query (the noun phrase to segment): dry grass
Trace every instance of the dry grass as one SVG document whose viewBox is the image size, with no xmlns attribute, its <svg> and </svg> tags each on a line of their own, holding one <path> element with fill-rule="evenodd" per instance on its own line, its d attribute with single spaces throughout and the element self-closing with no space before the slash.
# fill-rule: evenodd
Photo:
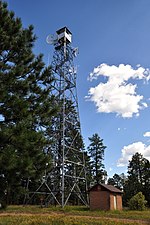
<svg viewBox="0 0 150 225">
<path fill-rule="evenodd" d="M 113 224 L 120 225 L 129 225 L 133 224 L 135 225 L 150 224 L 150 210 L 142 211 L 129 211 L 125 210 L 121 211 L 107 211 L 109 212 L 101 211 L 89 211 L 89 209 L 85 207 L 66 207 L 63 209 L 59 207 L 41 208 L 38 206 L 28 206 L 24 207 L 20 206 L 9 206 L 6 211 L 0 211 L 0 225 L 115 225 Z"/>
</svg>

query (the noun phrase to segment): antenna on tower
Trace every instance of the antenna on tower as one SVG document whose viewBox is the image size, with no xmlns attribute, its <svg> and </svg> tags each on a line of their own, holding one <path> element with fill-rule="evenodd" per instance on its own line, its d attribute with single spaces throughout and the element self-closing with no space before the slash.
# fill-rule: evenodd
<svg viewBox="0 0 150 225">
<path fill-rule="evenodd" d="M 56 34 L 55 35 L 51 34 L 49 34 L 46 39 L 46 42 L 49 44 L 54 44 L 54 45 L 58 42 L 58 38 Z"/>
<path fill-rule="evenodd" d="M 79 51 L 78 47 L 77 47 L 73 49 L 73 53 L 74 57 L 78 57 L 77 56 L 79 52 Z"/>
</svg>

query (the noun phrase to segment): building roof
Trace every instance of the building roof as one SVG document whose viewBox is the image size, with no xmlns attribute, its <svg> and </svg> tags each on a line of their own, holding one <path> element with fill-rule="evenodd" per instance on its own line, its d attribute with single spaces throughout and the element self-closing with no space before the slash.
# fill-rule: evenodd
<svg viewBox="0 0 150 225">
<path fill-rule="evenodd" d="M 114 193 L 118 193 L 123 194 L 123 192 L 117 188 L 112 185 L 102 184 L 98 184 L 94 185 L 93 187 L 91 187 L 89 191 L 96 191 L 97 187 L 100 186 L 105 189 L 109 191 Z"/>
<path fill-rule="evenodd" d="M 55 32 L 58 34 L 60 34 L 65 31 L 69 34 L 72 34 L 69 29 L 65 26 L 66 27 L 61 28 Z"/>
</svg>

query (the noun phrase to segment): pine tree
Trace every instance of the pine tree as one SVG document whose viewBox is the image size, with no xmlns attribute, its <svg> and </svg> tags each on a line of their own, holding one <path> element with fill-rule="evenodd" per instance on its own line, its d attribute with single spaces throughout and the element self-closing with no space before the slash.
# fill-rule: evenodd
<svg viewBox="0 0 150 225">
<path fill-rule="evenodd" d="M 150 206 L 150 161 L 146 159 L 145 159 L 143 171 L 143 182 L 144 180 L 143 185 L 143 193 L 145 196 L 149 206 Z"/>
<path fill-rule="evenodd" d="M 132 158 L 130 162 L 129 160 L 128 173 L 129 175 L 124 187 L 124 198 L 126 203 L 131 197 L 132 197 L 139 192 L 142 192 L 145 196 L 146 200 L 148 200 L 148 204 L 150 204 L 149 200 L 150 198 L 149 190 L 150 182 L 150 165 L 148 160 L 144 158 L 141 154 L 137 153 L 135 153 Z"/>
<path fill-rule="evenodd" d="M 103 169 L 105 168 L 103 163 L 104 157 L 104 151 L 106 148 L 103 143 L 103 139 L 101 139 L 97 133 L 91 137 L 89 138 L 90 144 L 88 147 L 88 152 L 91 159 L 91 166 L 92 170 L 93 182 L 99 183 L 100 182 L 104 182 L 104 180 L 103 176 L 106 176 L 106 171 Z"/>
<path fill-rule="evenodd" d="M 51 160 L 47 153 L 51 142 L 51 135 L 49 130 L 51 118 L 55 111 L 53 101 L 54 103 L 54 96 L 50 95 L 51 91 L 51 83 L 53 80 L 52 72 L 50 67 L 46 68 L 41 55 L 35 56 L 32 49 L 36 38 L 33 32 L 33 26 L 23 29 L 20 18 L 15 17 L 14 13 L 7 9 L 7 4 L 0 1 L 0 81 L 0 161 L 0 177 L 3 177 L 5 185 L 4 189 L 7 190 L 7 195 L 8 203 L 15 201 L 18 191 L 22 189 L 24 183 L 26 183 L 27 179 L 39 179 L 42 175 L 45 169 L 45 164 Z"/>
</svg>

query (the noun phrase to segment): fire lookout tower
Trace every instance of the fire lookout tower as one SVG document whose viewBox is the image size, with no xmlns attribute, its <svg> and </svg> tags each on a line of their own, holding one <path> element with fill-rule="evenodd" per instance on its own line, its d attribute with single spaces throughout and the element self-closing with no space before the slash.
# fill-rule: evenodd
<svg viewBox="0 0 150 225">
<path fill-rule="evenodd" d="M 48 183 L 51 197 L 51 203 L 55 203 L 60 205 L 63 207 L 69 202 L 74 201 L 73 199 L 79 199 L 75 201 L 79 201 L 87 205 L 86 192 L 86 176 L 84 155 L 83 148 L 83 144 L 81 135 L 79 115 L 78 108 L 78 103 L 76 85 L 76 81 L 77 71 L 74 65 L 74 59 L 78 53 L 78 48 L 74 48 L 71 46 L 72 38 L 72 34 L 66 26 L 56 31 L 56 35 L 49 35 L 47 38 L 47 43 L 53 44 L 54 48 L 53 60 L 51 64 L 55 79 L 53 85 L 53 93 L 56 97 L 56 103 L 59 107 L 59 111 L 53 119 L 51 129 L 52 134 L 53 138 L 53 143 L 51 146 L 51 155 L 53 164 L 51 172 L 47 176 Z"/>
</svg>

